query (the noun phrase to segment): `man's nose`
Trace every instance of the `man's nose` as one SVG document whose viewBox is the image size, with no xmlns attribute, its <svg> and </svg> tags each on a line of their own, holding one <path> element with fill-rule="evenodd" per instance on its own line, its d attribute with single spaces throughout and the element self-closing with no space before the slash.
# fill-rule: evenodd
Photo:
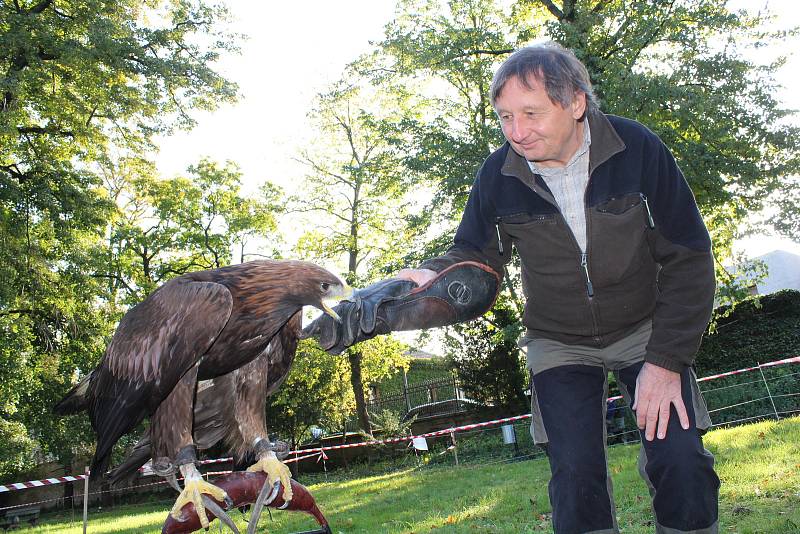
<svg viewBox="0 0 800 534">
<path fill-rule="evenodd" d="M 510 132 L 511 140 L 515 142 L 520 142 L 524 140 L 527 134 L 526 130 L 519 119 L 513 118 L 510 127 Z"/>
</svg>

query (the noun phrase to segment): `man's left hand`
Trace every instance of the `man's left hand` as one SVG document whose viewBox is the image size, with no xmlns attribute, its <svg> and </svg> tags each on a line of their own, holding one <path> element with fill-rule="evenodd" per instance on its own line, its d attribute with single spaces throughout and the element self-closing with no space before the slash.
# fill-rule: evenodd
<svg viewBox="0 0 800 534">
<path fill-rule="evenodd" d="M 689 429 L 689 418 L 681 394 L 681 374 L 646 362 L 641 369 L 636 381 L 635 401 L 632 407 L 636 414 L 637 425 L 640 429 L 645 430 L 645 438 L 649 441 L 653 440 L 657 430 L 658 439 L 665 439 L 670 415 L 671 404 L 675 406 L 681 426 L 685 429 Z"/>
</svg>

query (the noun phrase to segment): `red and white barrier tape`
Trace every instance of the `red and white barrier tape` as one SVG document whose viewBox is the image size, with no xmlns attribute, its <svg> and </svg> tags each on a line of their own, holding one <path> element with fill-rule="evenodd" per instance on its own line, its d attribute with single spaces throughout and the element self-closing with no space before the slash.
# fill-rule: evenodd
<svg viewBox="0 0 800 534">
<path fill-rule="evenodd" d="M 321 458 L 328 459 L 325 451 L 412 441 L 416 437 L 429 438 L 459 432 L 518 421 L 530 418 L 530 413 L 522 415 L 484 422 L 460 426 L 427 433 L 416 436 L 407 436 L 388 439 L 354 443 L 291 451 L 290 454 L 296 457 L 285 459 L 284 463 L 296 462 L 309 457 L 319 456 L 317 462 Z M 4 485 L 0 485 L 0 493 L 78 481 L 85 479 L 87 475 L 76 475 L 44 479 Z M 800 356 L 765 363 L 755 366 L 709 376 L 697 380 L 701 382 L 738 374 L 768 367 L 792 363 L 800 363 Z M 196 463 L 202 465 L 230 462 L 232 458 L 225 458 L 202 460 Z M 620 399 L 621 395 L 607 399 L 609 401 Z M 206 473 L 209 474 L 219 474 L 228 472 Z M 303 456 L 296 456 L 300 454 L 306 454 Z"/>
<path fill-rule="evenodd" d="M 745 368 L 733 371 L 718 374 L 705 377 L 698 379 L 698 382 L 702 382 L 710 380 L 743 373 L 763 368 L 792 363 L 800 363 L 800 356 L 793 357 L 761 364 L 757 366 Z"/>
<path fill-rule="evenodd" d="M 68 476 L 48 478 L 47 479 L 30 481 L 5 485 L 0 485 L 0 493 L 12 491 L 32 488 L 78 481 L 85 479 L 87 475 L 78 475 L 76 476 Z"/>
</svg>

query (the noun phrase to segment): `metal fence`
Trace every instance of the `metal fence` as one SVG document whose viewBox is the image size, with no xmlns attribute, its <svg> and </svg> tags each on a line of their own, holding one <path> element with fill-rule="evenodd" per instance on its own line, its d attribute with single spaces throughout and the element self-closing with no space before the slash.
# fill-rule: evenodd
<svg viewBox="0 0 800 534">
<path fill-rule="evenodd" d="M 458 379 L 454 374 L 443 378 L 427 380 L 409 386 L 404 375 L 403 388 L 399 391 L 384 392 L 373 390 L 370 399 L 366 405 L 367 411 L 372 415 L 384 412 L 390 412 L 398 418 L 405 421 L 429 417 L 451 415 L 462 413 L 475 405 L 475 401 L 465 398 Z M 359 428 L 357 418 L 353 416 L 345 422 L 347 432 L 357 431 Z"/>
<path fill-rule="evenodd" d="M 699 382 L 701 394 L 706 404 L 714 428 L 734 425 L 766 419 L 779 419 L 800 414 L 800 364 L 789 364 L 775 367 L 757 367 L 747 372 L 728 376 L 701 378 Z M 607 419 L 610 443 L 638 441 L 639 437 L 633 414 L 625 404 L 620 404 L 625 409 L 618 412 L 625 416 Z"/>
</svg>

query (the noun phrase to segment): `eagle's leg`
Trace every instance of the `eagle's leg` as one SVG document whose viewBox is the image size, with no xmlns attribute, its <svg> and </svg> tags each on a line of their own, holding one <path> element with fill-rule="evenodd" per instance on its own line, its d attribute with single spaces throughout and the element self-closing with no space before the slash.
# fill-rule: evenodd
<svg viewBox="0 0 800 534">
<path fill-rule="evenodd" d="M 291 477 L 291 473 L 288 467 L 279 459 L 278 454 L 285 458 L 288 452 L 288 446 L 282 442 L 271 443 L 266 439 L 258 439 L 255 445 L 255 450 L 257 461 L 246 470 L 250 472 L 261 471 L 267 474 L 267 480 L 264 484 L 271 485 L 279 481 L 283 487 L 283 498 L 287 503 L 292 500 Z"/>
<path fill-rule="evenodd" d="M 206 509 L 210 511 L 235 534 L 239 534 L 239 531 L 235 524 L 228 514 L 213 500 L 208 495 L 204 494 L 202 496 Z M 183 491 L 178 484 L 174 471 L 166 475 L 167 480 L 170 486 L 176 490 L 179 494 Z M 231 507 L 233 503 L 229 500 L 226 500 L 225 503 L 227 508 Z"/>
<path fill-rule="evenodd" d="M 209 501 L 206 495 L 225 503 L 227 508 L 232 505 L 232 501 L 224 490 L 204 480 L 194 463 L 188 463 L 180 466 L 180 470 L 184 478 L 184 488 L 180 493 L 170 513 L 177 520 L 182 520 L 182 507 L 191 502 L 194 507 L 203 528 L 208 528 L 209 524 L 205 509 Z M 221 521 L 230 527 L 231 521 L 223 509 L 211 510 L 219 516 Z"/>
<path fill-rule="evenodd" d="M 248 527 L 247 534 L 255 534 L 262 509 L 275 499 L 281 486 L 283 486 L 283 498 L 285 503 L 281 508 L 287 507 L 292 499 L 291 478 L 291 473 L 289 469 L 278 457 L 285 458 L 288 452 L 288 447 L 284 442 L 271 443 L 266 439 L 261 438 L 256 441 L 255 450 L 258 461 L 248 468 L 247 472 L 262 471 L 267 474 L 267 478 L 253 507 Z"/>
<path fill-rule="evenodd" d="M 192 426 L 195 392 L 197 381 L 197 366 L 182 376 L 180 380 L 166 398 L 161 403 L 152 416 L 150 431 L 153 450 L 154 466 L 159 474 L 165 475 L 170 472 L 174 473 L 176 466 L 184 477 L 184 487 L 171 511 L 172 517 L 180 521 L 182 516 L 181 509 L 189 502 L 193 503 L 202 526 L 208 529 L 209 521 L 205 511 L 203 495 L 209 495 L 226 504 L 233 503 L 223 490 L 204 480 L 195 465 L 197 457 L 192 434 Z"/>
</svg>

